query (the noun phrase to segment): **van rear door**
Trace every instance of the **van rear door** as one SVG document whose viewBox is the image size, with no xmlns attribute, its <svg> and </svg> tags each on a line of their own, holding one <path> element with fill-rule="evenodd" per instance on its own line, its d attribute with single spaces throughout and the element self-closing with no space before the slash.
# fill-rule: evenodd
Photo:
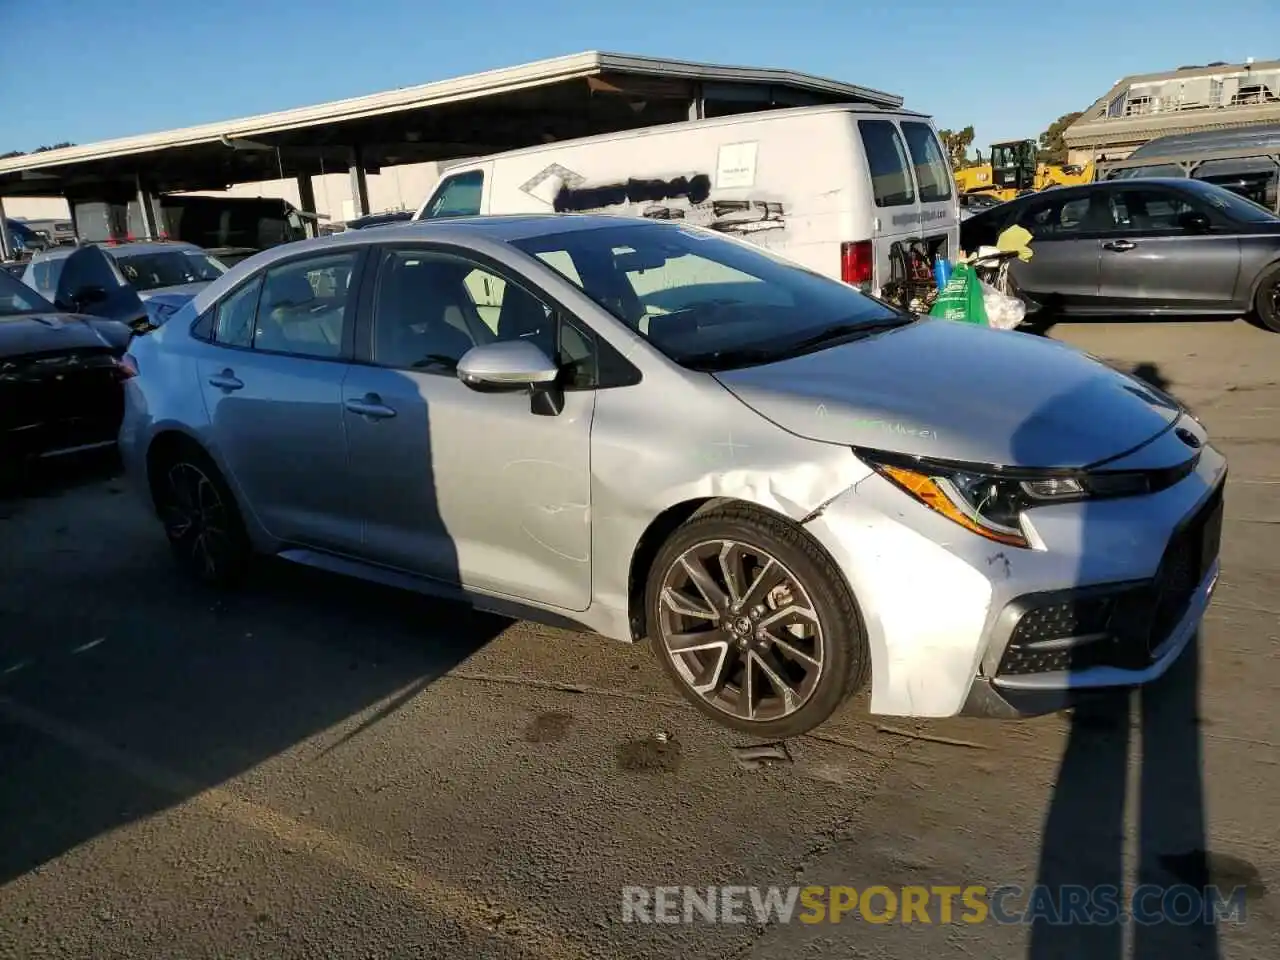
<svg viewBox="0 0 1280 960">
<path fill-rule="evenodd" d="M 948 241 L 945 253 L 950 257 L 956 257 L 959 238 L 959 218 L 952 173 L 932 125 L 924 119 L 901 118 L 899 122 L 913 167 L 920 218 L 917 231 L 923 236 L 935 238 L 944 234 Z"/>
<path fill-rule="evenodd" d="M 857 122 L 870 177 L 874 206 L 872 240 L 874 270 L 870 286 L 877 294 L 892 277 L 891 253 L 895 244 L 918 238 L 947 238 L 947 254 L 954 257 L 958 240 L 958 216 L 952 178 L 930 124 L 923 119 L 903 119 L 901 128 L 896 120 L 885 117 L 862 117 Z"/>
</svg>

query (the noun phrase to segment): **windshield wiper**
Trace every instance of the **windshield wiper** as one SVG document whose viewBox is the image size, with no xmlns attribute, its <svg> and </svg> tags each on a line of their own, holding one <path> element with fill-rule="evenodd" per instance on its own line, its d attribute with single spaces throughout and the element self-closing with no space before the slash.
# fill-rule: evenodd
<svg viewBox="0 0 1280 960">
<path fill-rule="evenodd" d="M 779 359 L 779 354 L 775 349 L 751 348 L 731 348 L 687 355 L 679 357 L 679 362 L 686 367 L 706 372 L 711 372 L 767 363 Z"/>
<path fill-rule="evenodd" d="M 913 322 L 915 318 L 896 316 L 877 321 L 847 322 L 835 324 L 815 334 L 787 344 L 783 349 L 786 355 L 818 346 L 848 339 L 859 339 L 864 336 L 905 325 Z"/>
<path fill-rule="evenodd" d="M 841 341 L 850 341 L 915 322 L 915 317 L 895 316 L 881 320 L 837 323 L 802 339 L 771 346 L 756 346 L 710 351 L 681 357 L 680 362 L 685 366 L 706 371 L 762 364 L 790 358 L 818 347 Z"/>
</svg>

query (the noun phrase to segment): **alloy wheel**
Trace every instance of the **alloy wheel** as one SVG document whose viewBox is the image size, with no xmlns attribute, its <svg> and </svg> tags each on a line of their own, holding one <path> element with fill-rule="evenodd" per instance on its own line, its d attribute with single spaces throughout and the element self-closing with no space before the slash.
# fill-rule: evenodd
<svg viewBox="0 0 1280 960">
<path fill-rule="evenodd" d="M 659 594 L 659 632 L 664 647 L 681 679 L 711 707 L 744 721 L 761 722 L 777 720 L 795 713 L 810 699 L 822 675 L 824 659 L 824 633 L 813 603 L 801 581 L 775 557 L 761 548 L 733 540 L 715 540 L 697 544 L 682 553 L 668 569 Z"/>
<path fill-rule="evenodd" d="M 193 569 L 210 579 L 216 577 L 232 552 L 229 511 L 217 487 L 206 473 L 196 464 L 184 461 L 173 465 L 167 474 L 168 492 L 163 518 L 166 533 L 182 557 L 190 563 Z"/>
</svg>

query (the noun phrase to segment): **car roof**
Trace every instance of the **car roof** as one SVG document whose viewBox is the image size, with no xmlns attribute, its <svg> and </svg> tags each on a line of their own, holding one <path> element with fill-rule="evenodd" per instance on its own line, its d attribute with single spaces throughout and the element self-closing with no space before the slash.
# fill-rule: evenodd
<svg viewBox="0 0 1280 960">
<path fill-rule="evenodd" d="M 148 254 L 176 250 L 188 250 L 203 251 L 198 245 L 182 241 L 142 241 L 117 244 L 96 243 L 88 244 L 98 247 L 114 258 L 121 256 Z M 67 258 L 80 247 L 67 245 L 55 247 L 36 253 L 31 258 L 32 262 L 42 262 Z"/>
<path fill-rule="evenodd" d="M 273 246 L 253 259 L 258 266 L 313 250 L 322 251 L 351 245 L 403 240 L 407 241 L 458 240 L 467 237 L 476 237 L 498 242 L 507 242 L 533 237 L 615 226 L 659 227 L 660 222 L 632 216 L 585 214 L 513 214 L 509 215 L 486 215 L 391 223 Z"/>
</svg>

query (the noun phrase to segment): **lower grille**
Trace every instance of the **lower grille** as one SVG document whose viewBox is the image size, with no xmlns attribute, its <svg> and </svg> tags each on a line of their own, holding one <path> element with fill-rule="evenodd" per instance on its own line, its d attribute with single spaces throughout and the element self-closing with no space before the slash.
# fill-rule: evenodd
<svg viewBox="0 0 1280 960">
<path fill-rule="evenodd" d="M 1064 598 L 1061 594 L 1029 607 L 1018 619 L 998 667 L 997 676 L 1077 671 L 1101 665 L 1138 671 L 1152 664 L 1156 650 L 1167 640 L 1187 612 L 1193 595 L 1219 556 L 1223 512 L 1223 488 L 1221 484 L 1170 540 L 1156 575 L 1150 582 L 1101 593 L 1096 589 L 1086 589 Z"/>
</svg>

